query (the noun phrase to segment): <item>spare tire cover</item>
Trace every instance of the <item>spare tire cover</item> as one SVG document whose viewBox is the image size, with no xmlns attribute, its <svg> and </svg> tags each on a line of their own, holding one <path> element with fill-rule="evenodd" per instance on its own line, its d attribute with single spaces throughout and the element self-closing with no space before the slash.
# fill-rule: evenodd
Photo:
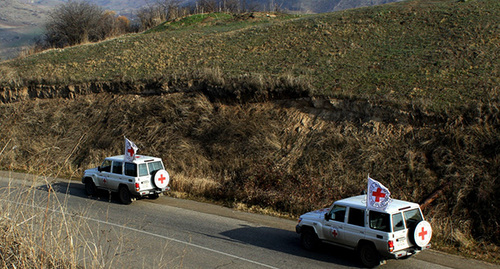
<svg viewBox="0 0 500 269">
<path fill-rule="evenodd" d="M 425 221 L 420 221 L 415 228 L 413 236 L 414 236 L 415 244 L 420 247 L 423 247 L 429 244 L 430 241 L 432 236 L 432 228 L 429 222 Z"/>
<path fill-rule="evenodd" d="M 170 178 L 168 173 L 166 170 L 162 169 L 156 172 L 154 176 L 154 180 L 153 180 L 156 187 L 162 189 L 166 188 L 168 186 Z"/>
</svg>

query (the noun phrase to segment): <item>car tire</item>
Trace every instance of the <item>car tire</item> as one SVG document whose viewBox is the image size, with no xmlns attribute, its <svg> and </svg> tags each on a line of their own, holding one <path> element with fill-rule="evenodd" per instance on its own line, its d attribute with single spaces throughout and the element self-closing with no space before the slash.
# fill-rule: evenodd
<svg viewBox="0 0 500 269">
<path fill-rule="evenodd" d="M 125 186 L 121 186 L 118 193 L 120 202 L 126 205 L 128 205 L 132 203 L 132 200 L 131 195 L 127 187 Z"/>
<path fill-rule="evenodd" d="M 359 257 L 363 265 L 369 268 L 372 268 L 377 266 L 380 265 L 380 256 L 376 249 L 372 244 L 368 243 L 364 243 L 359 247 L 358 252 Z"/>
<path fill-rule="evenodd" d="M 93 196 L 97 194 L 97 188 L 92 179 L 87 178 L 85 181 L 85 190 L 87 195 L 89 196 Z"/>
<path fill-rule="evenodd" d="M 316 233 L 313 231 L 309 229 L 308 229 L 301 233 L 301 245 L 302 245 L 304 249 L 311 251 L 316 250 L 320 242 L 320 241 Z"/>
</svg>

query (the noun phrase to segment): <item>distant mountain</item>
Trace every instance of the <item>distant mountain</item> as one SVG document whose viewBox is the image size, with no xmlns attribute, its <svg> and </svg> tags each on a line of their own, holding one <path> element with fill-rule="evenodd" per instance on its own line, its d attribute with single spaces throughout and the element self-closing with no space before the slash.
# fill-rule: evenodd
<svg viewBox="0 0 500 269">
<path fill-rule="evenodd" d="M 256 0 L 252 1 L 247 1 L 247 3 L 253 2 L 258 4 L 264 7 L 269 10 L 273 10 L 273 6 L 279 10 L 306 13 L 323 13 L 355 8 L 367 6 L 371 6 L 385 4 L 387 3 L 403 1 L 404 0 Z"/>
</svg>

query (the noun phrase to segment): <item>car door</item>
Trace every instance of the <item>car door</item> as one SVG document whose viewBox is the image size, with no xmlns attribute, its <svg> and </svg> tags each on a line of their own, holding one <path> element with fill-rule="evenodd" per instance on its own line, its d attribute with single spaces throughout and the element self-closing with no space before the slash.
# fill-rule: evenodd
<svg viewBox="0 0 500 269">
<path fill-rule="evenodd" d="M 339 244 L 343 244 L 344 234 L 343 230 L 345 223 L 346 207 L 339 205 L 334 205 L 325 217 L 323 225 L 323 235 L 325 240 L 334 243 Z"/>
<path fill-rule="evenodd" d="M 365 210 L 357 208 L 349 207 L 348 210 L 347 222 L 344 227 L 344 241 L 346 245 L 352 247 L 356 247 L 359 241 L 365 237 Z"/>
<path fill-rule="evenodd" d="M 102 164 L 99 167 L 97 175 L 97 185 L 103 188 L 108 188 L 108 184 L 109 176 L 111 173 L 112 161 L 110 160 L 104 160 Z"/>
<path fill-rule="evenodd" d="M 123 162 L 119 161 L 113 161 L 112 163 L 111 172 L 108 176 L 107 183 L 106 183 L 109 189 L 113 191 L 117 191 L 118 189 L 119 184 L 124 182 L 123 175 Z"/>
</svg>

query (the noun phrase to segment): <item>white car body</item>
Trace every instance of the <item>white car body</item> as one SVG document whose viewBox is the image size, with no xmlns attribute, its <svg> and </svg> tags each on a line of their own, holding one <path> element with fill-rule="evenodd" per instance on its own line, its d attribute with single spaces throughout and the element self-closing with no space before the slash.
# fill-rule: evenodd
<svg viewBox="0 0 500 269">
<path fill-rule="evenodd" d="M 99 167 L 85 170 L 82 180 L 86 188 L 87 194 L 94 195 L 98 189 L 107 190 L 111 192 L 118 192 L 121 203 L 129 204 L 135 198 L 147 196 L 147 197 L 156 198 L 164 192 L 170 189 L 168 186 L 170 179 L 168 172 L 165 169 L 161 158 L 139 155 L 131 162 L 124 162 L 124 155 L 107 157 Z"/>
<path fill-rule="evenodd" d="M 307 249 L 313 249 L 320 241 L 351 249 L 357 250 L 364 265 L 370 267 L 376 266 L 384 259 L 393 258 L 397 259 L 410 256 L 430 247 L 429 243 L 432 236 L 432 229 L 429 223 L 425 220 L 418 204 L 400 200 L 392 200 L 385 209 L 367 209 L 366 202 L 366 195 L 360 195 L 336 201 L 331 207 L 307 213 L 300 217 L 296 230 L 300 235 L 303 246 Z"/>
</svg>

